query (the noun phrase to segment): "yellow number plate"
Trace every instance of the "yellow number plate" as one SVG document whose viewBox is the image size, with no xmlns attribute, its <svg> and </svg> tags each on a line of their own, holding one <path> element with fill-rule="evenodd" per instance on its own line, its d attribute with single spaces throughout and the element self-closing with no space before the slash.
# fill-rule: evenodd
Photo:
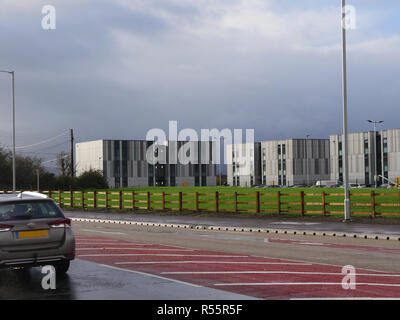
<svg viewBox="0 0 400 320">
<path fill-rule="evenodd" d="M 34 238 L 48 237 L 48 233 L 47 230 L 36 230 L 34 231 L 25 231 L 17 232 L 16 235 L 17 239 Z"/>
</svg>

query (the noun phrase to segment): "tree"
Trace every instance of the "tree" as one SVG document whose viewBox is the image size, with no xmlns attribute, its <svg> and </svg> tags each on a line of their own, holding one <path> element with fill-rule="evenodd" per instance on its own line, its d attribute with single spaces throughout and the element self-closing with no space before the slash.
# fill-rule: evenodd
<svg viewBox="0 0 400 320">
<path fill-rule="evenodd" d="M 0 147 L 0 188 L 3 189 L 8 189 L 12 184 L 12 167 L 11 156 L 11 152 L 7 151 Z"/>
<path fill-rule="evenodd" d="M 71 175 L 71 156 L 63 151 L 61 151 L 58 155 L 58 160 L 57 162 L 61 172 L 61 176 L 64 176 Z"/>
<path fill-rule="evenodd" d="M 101 170 L 96 170 L 90 169 L 90 170 L 83 173 L 77 178 L 77 184 L 79 188 L 84 189 L 108 189 L 108 183 Z"/>
</svg>

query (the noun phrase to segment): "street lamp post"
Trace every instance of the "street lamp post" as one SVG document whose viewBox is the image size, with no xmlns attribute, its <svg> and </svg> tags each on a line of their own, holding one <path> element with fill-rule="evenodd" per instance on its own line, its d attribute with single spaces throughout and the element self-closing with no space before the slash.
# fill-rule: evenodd
<svg viewBox="0 0 400 320">
<path fill-rule="evenodd" d="M 309 166 L 308 151 L 307 153 L 308 149 L 308 143 L 310 136 L 311 135 L 306 135 L 306 150 L 305 154 L 306 162 L 306 171 L 307 187 L 311 186 L 310 185 L 309 178 Z"/>
<path fill-rule="evenodd" d="M 223 147 L 224 139 L 223 137 L 219 138 L 222 139 L 222 146 L 221 145 L 220 148 L 220 163 L 219 168 L 220 166 L 220 170 L 219 174 L 220 172 L 219 183 L 221 187 L 222 185 L 222 162 L 221 151 L 221 146 L 224 151 Z"/>
<path fill-rule="evenodd" d="M 13 144 L 13 148 L 12 155 L 13 153 L 12 162 L 12 170 L 13 190 L 14 195 L 16 192 L 16 166 L 15 161 L 16 163 L 15 144 L 15 92 L 14 71 L 10 71 L 0 70 L 1 73 L 7 73 L 11 75 L 12 83 L 12 108 L 13 128 L 13 132 L 12 136 Z"/>
<path fill-rule="evenodd" d="M 377 176 L 378 172 L 377 167 L 377 147 L 376 130 L 376 125 L 385 122 L 381 120 L 378 121 L 368 120 L 367 121 L 374 124 L 374 147 L 375 151 L 374 162 L 374 178 L 375 188 L 377 188 Z"/>
<path fill-rule="evenodd" d="M 342 19 L 341 23 L 342 31 L 342 90 L 343 118 L 343 180 L 345 192 L 344 209 L 344 222 L 350 221 L 350 204 L 349 181 L 348 154 L 348 143 L 347 120 L 347 74 L 346 51 L 346 4 L 345 0 L 342 0 Z"/>
</svg>

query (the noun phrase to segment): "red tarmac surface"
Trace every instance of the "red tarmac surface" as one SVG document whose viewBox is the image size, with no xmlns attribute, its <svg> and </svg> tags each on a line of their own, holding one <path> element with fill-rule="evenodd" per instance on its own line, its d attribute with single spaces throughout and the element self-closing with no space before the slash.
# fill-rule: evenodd
<svg viewBox="0 0 400 320">
<path fill-rule="evenodd" d="M 263 299 L 324 298 L 400 298 L 400 273 L 387 273 L 361 269 L 356 269 L 355 277 L 355 289 L 344 289 L 342 285 L 343 280 L 347 274 L 342 273 L 342 266 L 336 266 L 272 258 L 222 252 L 200 250 L 173 246 L 131 242 L 97 237 L 76 236 L 77 258 L 119 268 L 141 272 L 190 284 L 208 287 L 233 292 Z M 332 247 L 336 248 L 340 247 L 364 251 L 377 251 L 376 247 L 360 246 L 353 246 L 291 240 L 268 239 L 272 242 L 287 241 L 296 245 L 310 245 Z"/>
</svg>

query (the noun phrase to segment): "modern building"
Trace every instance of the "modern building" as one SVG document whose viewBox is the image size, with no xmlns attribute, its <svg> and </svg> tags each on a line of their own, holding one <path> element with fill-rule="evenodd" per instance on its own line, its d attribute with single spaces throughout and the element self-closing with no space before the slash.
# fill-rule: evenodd
<svg viewBox="0 0 400 320">
<path fill-rule="evenodd" d="M 226 145 L 227 172 L 227 184 L 231 186 L 236 186 L 249 187 L 253 185 L 261 184 L 261 164 L 260 159 L 261 143 L 254 143 L 230 144 Z"/>
<path fill-rule="evenodd" d="M 145 186 L 216 186 L 216 147 L 215 142 L 206 142 L 168 141 L 158 145 L 152 141 L 138 140 L 98 140 L 76 144 L 76 170 L 77 176 L 90 169 L 101 170 L 106 178 L 111 188 Z"/>
<path fill-rule="evenodd" d="M 232 186 L 243 186 L 243 187 L 260 184 L 265 185 L 314 185 L 318 180 L 330 180 L 329 151 L 329 139 L 288 139 L 286 140 L 267 141 L 252 143 L 228 145 L 227 149 L 228 165 L 227 171 L 228 179 L 228 184 Z"/>
<path fill-rule="evenodd" d="M 390 181 L 399 183 L 400 177 L 400 129 L 390 129 L 377 132 L 372 131 L 356 133 L 349 133 L 348 138 L 349 174 L 349 183 L 356 183 L 375 186 L 375 175 L 377 178 L 377 185 Z M 342 135 L 330 135 L 331 153 L 331 179 L 339 182 L 343 182 L 342 152 Z"/>
<path fill-rule="evenodd" d="M 380 143 L 381 171 L 383 176 L 393 182 L 400 183 L 400 129 L 390 129 L 388 130 L 384 130 L 380 132 Z M 385 179 L 384 183 L 388 183 Z"/>
<path fill-rule="evenodd" d="M 261 142 L 261 172 L 263 185 L 281 185 L 285 186 L 298 185 L 315 185 L 318 180 L 329 180 L 330 176 L 329 153 L 329 139 L 285 139 L 287 140 L 265 141 Z"/>
<path fill-rule="evenodd" d="M 351 133 L 348 134 L 348 153 L 349 183 L 353 183 L 370 185 L 374 184 L 374 178 L 375 174 L 381 175 L 381 158 L 378 156 L 380 152 L 380 135 L 371 131 L 367 132 Z M 343 152 L 342 148 L 343 144 L 343 135 L 330 135 L 331 159 L 331 180 L 335 180 L 339 183 L 343 183 L 343 161 L 342 156 Z"/>
</svg>

